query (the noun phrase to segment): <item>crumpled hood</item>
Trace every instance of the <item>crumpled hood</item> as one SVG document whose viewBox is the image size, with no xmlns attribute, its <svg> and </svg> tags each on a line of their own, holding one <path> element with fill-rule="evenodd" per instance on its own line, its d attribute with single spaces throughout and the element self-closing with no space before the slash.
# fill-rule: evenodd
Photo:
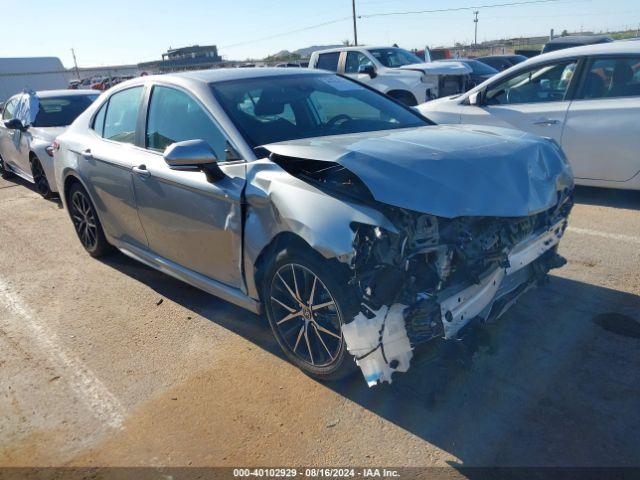
<svg viewBox="0 0 640 480">
<path fill-rule="evenodd" d="M 573 175 L 570 167 L 559 147 L 552 141 L 522 132 L 498 127 L 437 125 L 415 128 L 311 138 L 275 143 L 263 147 L 275 154 L 289 157 L 338 163 L 357 175 L 368 188 L 376 200 L 390 205 L 449 218 L 461 216 L 494 216 L 517 217 L 538 213 L 556 205 L 558 191 L 573 187 Z"/>
</svg>

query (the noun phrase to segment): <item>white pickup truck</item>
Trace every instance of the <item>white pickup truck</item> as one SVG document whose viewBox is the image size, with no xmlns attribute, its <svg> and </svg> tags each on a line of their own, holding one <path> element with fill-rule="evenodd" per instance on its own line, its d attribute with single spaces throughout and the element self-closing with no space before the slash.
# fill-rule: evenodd
<svg viewBox="0 0 640 480">
<path fill-rule="evenodd" d="M 440 97 L 466 92 L 471 68 L 460 62 L 453 61 L 441 62 L 425 62 L 407 50 L 395 47 L 359 47 L 344 47 L 312 52 L 308 68 L 327 70 L 348 76 L 382 92 L 399 101 L 412 106 Z"/>
</svg>

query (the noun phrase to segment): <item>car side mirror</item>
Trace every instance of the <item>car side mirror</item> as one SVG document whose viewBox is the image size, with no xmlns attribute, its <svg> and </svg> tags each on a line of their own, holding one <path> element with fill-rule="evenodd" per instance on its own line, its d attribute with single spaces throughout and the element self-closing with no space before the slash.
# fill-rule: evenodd
<svg viewBox="0 0 640 480">
<path fill-rule="evenodd" d="M 366 74 L 370 76 L 370 78 L 374 78 L 377 76 L 376 71 L 374 65 L 368 64 L 370 65 L 363 65 L 359 67 L 358 73 L 361 74 Z"/>
<path fill-rule="evenodd" d="M 483 100 L 481 91 L 477 91 L 473 93 L 468 97 L 469 105 L 476 106 L 481 106 Z"/>
<path fill-rule="evenodd" d="M 27 129 L 19 119 L 15 118 L 9 120 L 4 122 L 5 127 L 9 129 L 23 131 Z"/>
<path fill-rule="evenodd" d="M 177 170 L 199 170 L 204 172 L 208 181 L 213 182 L 218 181 L 225 177 L 224 173 L 217 164 L 218 159 L 210 145 L 205 141 L 200 139 L 177 142 L 170 145 L 164 151 L 163 158 L 170 168 Z"/>
</svg>

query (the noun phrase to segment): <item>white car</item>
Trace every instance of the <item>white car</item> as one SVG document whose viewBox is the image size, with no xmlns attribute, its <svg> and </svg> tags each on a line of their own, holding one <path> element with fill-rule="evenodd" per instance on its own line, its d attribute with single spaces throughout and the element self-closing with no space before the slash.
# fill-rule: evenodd
<svg viewBox="0 0 640 480">
<path fill-rule="evenodd" d="M 52 90 L 17 94 L 5 102 L 2 112 L 2 120 L 0 124 L 0 173 L 4 179 L 15 174 L 36 185 L 38 191 L 45 199 L 57 192 L 54 177 L 52 142 L 100 95 L 94 90 Z"/>
<path fill-rule="evenodd" d="M 461 62 L 425 62 L 407 50 L 395 47 L 344 47 L 312 52 L 308 67 L 330 71 L 345 75 L 361 82 L 409 106 L 413 106 L 446 95 L 465 92 L 472 69 Z"/>
<path fill-rule="evenodd" d="M 509 127 L 552 138 L 560 144 L 572 166 L 577 184 L 602 187 L 628 189 L 640 189 L 640 42 L 614 42 L 566 49 L 538 56 L 508 69 L 464 94 L 440 99 L 418 106 L 421 113 L 436 123 L 460 123 Z"/>
</svg>

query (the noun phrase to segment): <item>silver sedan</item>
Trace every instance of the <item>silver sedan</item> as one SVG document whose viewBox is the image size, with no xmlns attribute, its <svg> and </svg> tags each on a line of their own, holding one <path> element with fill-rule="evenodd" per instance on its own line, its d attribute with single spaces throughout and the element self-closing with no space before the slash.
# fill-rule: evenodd
<svg viewBox="0 0 640 480">
<path fill-rule="evenodd" d="M 13 175 L 17 175 L 34 184 L 41 195 L 47 198 L 57 191 L 53 177 L 53 155 L 52 144 L 54 140 L 69 125 L 100 95 L 96 92 L 91 90 L 48 90 L 15 95 L 6 101 L 2 109 L 2 122 L 0 122 L 0 173 L 3 178 L 9 178 Z"/>
<path fill-rule="evenodd" d="M 56 182 L 82 245 L 93 256 L 105 255 L 114 247 L 132 258 L 254 312 L 266 314 L 277 341 L 291 361 L 310 374 L 323 379 L 336 379 L 359 367 L 369 385 L 391 380 L 392 372 L 408 370 L 415 344 L 460 338 L 469 329 L 494 320 L 550 270 L 564 263 L 556 251 L 572 205 L 573 176 L 557 143 L 508 129 L 434 125 L 420 114 L 355 81 L 332 74 L 301 69 L 225 69 L 135 79 L 112 88 L 75 121 L 55 144 Z"/>
</svg>

